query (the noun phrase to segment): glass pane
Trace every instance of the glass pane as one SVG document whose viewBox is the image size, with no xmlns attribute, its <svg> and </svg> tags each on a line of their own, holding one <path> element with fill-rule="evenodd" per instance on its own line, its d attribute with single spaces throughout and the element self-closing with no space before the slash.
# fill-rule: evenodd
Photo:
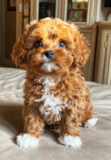
<svg viewBox="0 0 111 160">
<path fill-rule="evenodd" d="M 55 2 L 57 0 L 39 0 L 39 19 L 41 19 L 47 17 L 53 17 L 54 19 L 55 15 L 55 5 L 56 7 Z"/>
<path fill-rule="evenodd" d="M 68 0 L 67 15 L 67 21 L 76 22 L 86 22 L 87 18 L 87 14 L 88 4 L 88 0 Z"/>
<path fill-rule="evenodd" d="M 23 8 L 22 21 L 22 32 L 24 30 L 24 26 L 30 22 L 30 0 L 24 0 L 22 1 L 23 3 Z"/>
<path fill-rule="evenodd" d="M 30 4 L 29 0 L 24 0 L 24 16 L 28 16 L 29 14 L 29 8 Z"/>
</svg>

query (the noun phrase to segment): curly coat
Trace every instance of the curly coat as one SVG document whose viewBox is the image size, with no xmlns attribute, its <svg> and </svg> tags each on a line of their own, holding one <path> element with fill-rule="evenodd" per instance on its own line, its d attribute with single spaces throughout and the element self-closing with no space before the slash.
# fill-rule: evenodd
<svg viewBox="0 0 111 160">
<path fill-rule="evenodd" d="M 52 125 L 58 125 L 61 129 L 60 136 L 64 137 L 69 135 L 73 137 L 80 136 L 79 126 L 82 126 L 89 119 L 93 118 L 93 108 L 90 97 L 88 88 L 85 83 L 84 79 L 81 75 L 82 73 L 78 68 L 84 66 L 89 58 L 89 54 L 90 50 L 88 46 L 88 42 L 86 40 L 75 25 L 71 25 L 57 18 L 53 19 L 41 19 L 38 23 L 34 21 L 25 27 L 23 35 L 21 35 L 17 43 L 14 45 L 12 55 L 11 53 L 12 58 L 17 65 L 25 64 L 27 68 L 27 73 L 26 80 L 24 88 L 25 97 L 24 104 L 22 114 L 23 115 L 24 127 L 23 134 L 26 133 L 33 137 L 39 138 L 44 128 L 45 124 Z M 49 62 L 44 55 L 44 51 L 50 50 L 54 52 L 54 56 Z M 36 47 L 36 42 L 41 41 L 43 46 Z M 65 46 L 63 48 L 58 45 L 60 41 L 64 42 Z"/>
</svg>

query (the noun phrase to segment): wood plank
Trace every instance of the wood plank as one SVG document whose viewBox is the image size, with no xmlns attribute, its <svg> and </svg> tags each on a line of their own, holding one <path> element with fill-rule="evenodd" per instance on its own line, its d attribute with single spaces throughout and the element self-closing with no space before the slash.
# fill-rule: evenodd
<svg viewBox="0 0 111 160">
<path fill-rule="evenodd" d="M 104 71 L 103 80 L 103 84 L 107 84 L 108 80 L 108 74 L 110 61 L 111 47 L 111 34 L 108 34 L 107 37 L 107 47 L 105 56 L 105 60 Z"/>
<path fill-rule="evenodd" d="M 108 74 L 107 85 L 111 85 L 111 55 L 110 53 L 109 63 Z"/>
<path fill-rule="evenodd" d="M 16 40 L 17 42 L 18 38 L 22 33 L 22 12 L 19 12 L 19 3 L 22 3 L 22 0 L 16 0 Z"/>
<path fill-rule="evenodd" d="M 99 30 L 97 44 L 96 57 L 95 70 L 95 74 L 94 81 L 102 84 L 103 80 L 103 74 L 104 68 L 105 56 L 106 48 L 104 46 L 105 40 L 106 42 L 107 31 L 105 30 L 100 27 Z"/>
<path fill-rule="evenodd" d="M 90 80 L 88 79 L 89 75 L 88 76 L 89 72 L 90 60 L 90 56 L 89 59 L 83 68 L 81 68 L 82 73 L 83 71 L 83 76 L 85 79 L 86 80 Z M 82 32 L 83 35 L 89 43 L 89 47 L 91 48 L 92 40 L 92 33 L 88 32 Z"/>
<path fill-rule="evenodd" d="M 96 49 L 96 40 L 97 36 L 96 38 L 97 34 L 97 27 L 95 23 L 93 26 L 92 32 L 91 36 L 92 34 L 91 43 L 90 41 L 91 46 L 91 50 L 89 60 L 89 68 L 88 79 L 89 81 L 93 81 L 94 79 L 94 69 L 95 61 L 95 57 L 96 53 L 95 55 Z"/>
<path fill-rule="evenodd" d="M 99 21 L 101 22 L 96 22 L 96 25 L 99 26 L 107 26 L 111 27 L 111 21 Z"/>
<path fill-rule="evenodd" d="M 0 64 L 2 64 L 2 57 L 3 53 L 2 48 L 2 0 L 0 0 Z"/>
</svg>

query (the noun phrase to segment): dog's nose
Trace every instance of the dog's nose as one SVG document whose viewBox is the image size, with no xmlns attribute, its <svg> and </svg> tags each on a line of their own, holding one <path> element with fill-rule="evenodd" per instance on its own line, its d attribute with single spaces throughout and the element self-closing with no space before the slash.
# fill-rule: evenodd
<svg viewBox="0 0 111 160">
<path fill-rule="evenodd" d="M 54 56 L 54 52 L 49 50 L 49 51 L 44 52 L 45 56 L 50 59 L 51 58 Z"/>
</svg>

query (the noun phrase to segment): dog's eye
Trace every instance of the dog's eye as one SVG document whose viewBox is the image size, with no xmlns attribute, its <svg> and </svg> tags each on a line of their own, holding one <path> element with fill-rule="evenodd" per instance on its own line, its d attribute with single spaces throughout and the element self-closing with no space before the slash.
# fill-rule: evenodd
<svg viewBox="0 0 111 160">
<path fill-rule="evenodd" d="M 36 45 L 37 48 L 43 46 L 43 43 L 41 41 L 37 41 L 35 45 Z"/>
<path fill-rule="evenodd" d="M 59 43 L 59 47 L 64 48 L 65 47 L 65 43 L 61 41 Z"/>
</svg>

